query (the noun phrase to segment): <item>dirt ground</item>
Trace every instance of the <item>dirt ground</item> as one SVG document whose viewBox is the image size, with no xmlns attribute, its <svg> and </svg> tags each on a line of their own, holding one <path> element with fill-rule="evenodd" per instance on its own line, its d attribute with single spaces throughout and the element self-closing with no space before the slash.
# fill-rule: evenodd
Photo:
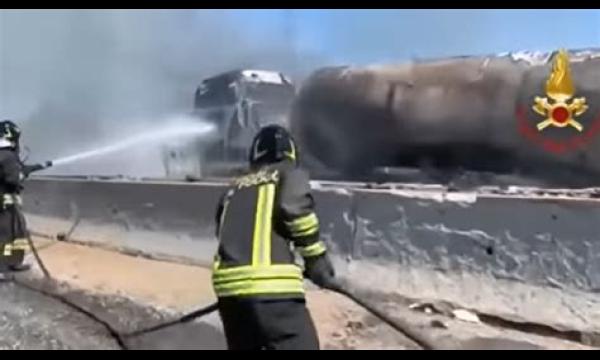
<svg viewBox="0 0 600 360">
<path fill-rule="evenodd" d="M 116 295 L 166 313 L 182 313 L 209 304 L 215 300 L 210 281 L 210 269 L 136 257 L 91 247 L 41 239 L 37 239 L 40 255 L 53 277 L 68 284 L 74 288 L 101 295 Z M 419 349 L 416 345 L 343 296 L 327 291 L 319 290 L 308 284 L 307 302 L 316 325 L 323 348 L 328 349 Z M 380 304 L 391 314 L 402 318 L 437 339 L 444 342 L 448 348 L 456 348 L 475 337 L 493 337 L 525 341 L 548 349 L 586 349 L 583 345 L 553 338 L 527 334 L 512 330 L 499 329 L 483 324 L 470 323 L 448 318 L 441 315 L 426 315 L 392 303 Z M 472 348 L 493 346 L 476 340 L 468 346 Z M 218 317 L 213 313 L 211 322 L 218 323 Z M 34 264 L 34 258 L 29 256 L 27 261 Z M 41 276 L 39 268 L 34 268 L 34 272 Z"/>
<path fill-rule="evenodd" d="M 215 298 L 211 286 L 209 269 L 151 260 L 85 246 L 60 242 L 56 242 L 40 250 L 40 255 L 53 277 L 58 280 L 67 282 L 75 287 L 99 293 L 123 295 L 127 297 L 153 306 L 182 311 L 212 302 Z"/>
<path fill-rule="evenodd" d="M 56 280 L 65 282 L 76 288 L 100 294 L 109 295 L 114 294 L 128 298 L 145 305 L 172 312 L 186 312 L 212 303 L 215 299 L 210 280 L 210 269 L 194 266 L 184 265 L 129 256 L 114 252 L 91 247 L 61 242 L 49 242 L 45 240 L 37 240 L 41 244 L 39 252 L 48 270 Z M 307 301 L 316 325 L 323 346 L 327 348 L 339 348 L 354 322 L 358 323 L 364 314 L 363 310 L 350 301 L 336 294 L 310 288 L 307 292 Z M 27 260 L 33 263 L 34 258 Z"/>
</svg>

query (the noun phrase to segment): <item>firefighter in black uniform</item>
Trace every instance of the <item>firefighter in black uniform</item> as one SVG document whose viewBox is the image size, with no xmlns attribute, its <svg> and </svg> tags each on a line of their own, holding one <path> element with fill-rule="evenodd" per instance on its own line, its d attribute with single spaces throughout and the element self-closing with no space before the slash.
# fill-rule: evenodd
<svg viewBox="0 0 600 360">
<path fill-rule="evenodd" d="M 19 149 L 20 129 L 10 120 L 0 121 L 0 279 L 4 278 L 4 274 L 9 271 L 24 271 L 30 269 L 29 265 L 23 263 L 26 250 L 28 249 L 27 232 L 25 220 L 21 210 L 21 201 L 20 194 L 22 190 L 22 182 L 31 172 L 40 170 L 52 166 L 51 161 L 44 164 L 28 165 L 22 164 L 19 155 Z"/>
<path fill-rule="evenodd" d="M 327 255 L 325 245 L 319 238 L 319 222 L 314 210 L 314 205 L 307 174 L 298 167 L 298 152 L 292 138 L 284 128 L 273 125 L 262 128 L 253 141 L 250 153 L 251 170 L 249 174 L 236 179 L 220 201 L 216 218 L 219 243 L 213 269 L 213 286 L 218 299 L 219 309 L 229 349 L 236 350 L 319 349 L 319 343 L 315 327 L 305 303 L 303 283 L 303 274 L 321 287 L 330 287 L 335 281 L 334 269 Z M 293 249 L 304 258 L 304 272 L 296 263 Z"/>
</svg>

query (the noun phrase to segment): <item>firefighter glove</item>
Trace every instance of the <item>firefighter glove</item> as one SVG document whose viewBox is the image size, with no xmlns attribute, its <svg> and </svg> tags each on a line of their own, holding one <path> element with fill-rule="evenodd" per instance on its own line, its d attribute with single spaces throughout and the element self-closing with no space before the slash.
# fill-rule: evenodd
<svg viewBox="0 0 600 360">
<path fill-rule="evenodd" d="M 337 283 L 335 277 L 335 272 L 332 264 L 327 254 L 324 254 L 319 256 L 305 258 L 305 269 L 304 276 L 308 278 L 319 287 L 326 288 L 335 288 Z"/>
</svg>

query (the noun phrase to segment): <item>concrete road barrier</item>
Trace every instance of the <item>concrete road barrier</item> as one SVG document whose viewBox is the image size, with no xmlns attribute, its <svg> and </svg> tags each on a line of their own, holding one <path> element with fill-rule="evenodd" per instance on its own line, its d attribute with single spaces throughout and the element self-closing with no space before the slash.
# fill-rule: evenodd
<svg viewBox="0 0 600 360">
<path fill-rule="evenodd" d="M 452 193 L 438 187 L 384 187 L 375 189 L 359 184 L 314 183 L 323 237 L 335 255 L 335 261 L 341 275 L 352 278 L 358 285 L 380 296 L 398 293 L 411 296 L 447 299 L 464 307 L 516 320 L 548 324 L 556 328 L 600 332 L 600 237 L 600 201 L 590 196 L 567 196 L 532 191 L 527 195 L 506 192 Z M 226 184 L 218 182 L 188 183 L 46 178 L 33 178 L 27 184 L 24 203 L 31 229 L 49 234 L 67 231 L 78 221 L 71 236 L 75 239 L 209 264 L 215 251 L 214 216 L 217 201 Z"/>
</svg>

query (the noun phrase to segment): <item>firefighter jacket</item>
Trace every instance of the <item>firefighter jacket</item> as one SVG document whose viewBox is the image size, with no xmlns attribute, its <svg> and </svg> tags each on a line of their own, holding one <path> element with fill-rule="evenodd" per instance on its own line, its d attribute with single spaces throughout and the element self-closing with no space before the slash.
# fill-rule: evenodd
<svg viewBox="0 0 600 360">
<path fill-rule="evenodd" d="M 22 185 L 22 180 L 24 179 L 24 175 L 22 171 L 22 166 L 17 153 L 11 149 L 3 148 L 0 151 L 0 193 L 5 194 L 17 194 L 21 191 Z"/>
<path fill-rule="evenodd" d="M 272 165 L 266 166 L 248 175 L 236 179 L 221 200 L 217 212 L 217 234 L 219 245 L 213 268 L 213 286 L 218 297 L 232 297 L 291 298 L 304 296 L 302 268 L 295 263 L 294 250 L 305 258 L 320 256 L 325 254 L 326 248 L 323 242 L 319 240 L 319 222 L 314 210 L 314 205 L 307 174 L 289 162 L 285 161 Z"/>
<path fill-rule="evenodd" d="M 44 169 L 49 166 L 45 164 L 40 164 L 26 165 L 21 162 L 16 151 L 6 148 L 0 148 L 0 192 L 3 196 L 3 203 L 6 205 L 11 205 L 15 201 L 21 202 L 19 195 L 23 189 L 23 181 L 33 172 Z"/>
</svg>

